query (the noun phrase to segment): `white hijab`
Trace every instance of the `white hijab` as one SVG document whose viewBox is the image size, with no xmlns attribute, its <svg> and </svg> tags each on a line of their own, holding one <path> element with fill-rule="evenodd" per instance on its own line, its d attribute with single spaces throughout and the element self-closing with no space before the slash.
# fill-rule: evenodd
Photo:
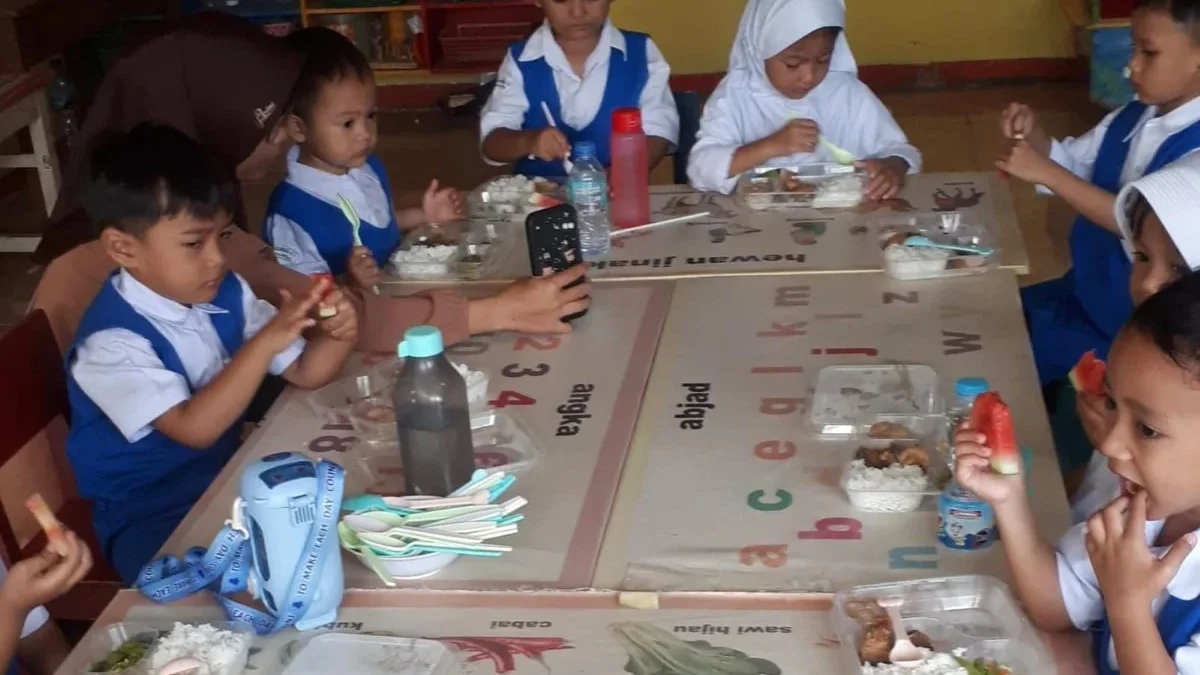
<svg viewBox="0 0 1200 675">
<path fill-rule="evenodd" d="M 831 59 L 830 70 L 856 74 L 857 66 L 845 35 L 845 0 L 748 0 L 731 53 L 729 69 L 730 79 L 736 78 L 760 93 L 779 94 L 767 79 L 764 62 L 809 34 L 822 28 L 835 27 L 843 29 L 838 35 Z"/>
<path fill-rule="evenodd" d="M 1141 194 L 1158 217 L 1168 235 L 1181 254 L 1187 266 L 1193 270 L 1200 269 L 1200 155 L 1192 154 L 1156 172 L 1147 175 L 1126 185 L 1119 193 L 1115 203 L 1116 216 L 1126 250 L 1132 254 L 1133 248 L 1132 225 L 1130 221 L 1130 209 L 1137 194 Z"/>
</svg>

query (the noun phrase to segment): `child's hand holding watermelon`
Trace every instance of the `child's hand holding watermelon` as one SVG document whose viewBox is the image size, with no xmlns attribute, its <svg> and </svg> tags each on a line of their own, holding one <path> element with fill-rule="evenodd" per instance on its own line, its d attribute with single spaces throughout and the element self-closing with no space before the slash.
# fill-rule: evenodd
<svg viewBox="0 0 1200 675">
<path fill-rule="evenodd" d="M 1015 496 L 1024 496 L 1024 482 L 1021 477 L 1021 453 L 1015 439 L 1015 433 L 1009 408 L 995 392 L 989 392 L 976 397 L 968 422 L 955 433 L 955 478 L 959 484 L 975 493 L 995 507 L 1008 502 Z"/>
<path fill-rule="evenodd" d="M 1087 352 L 1070 372 L 1070 381 L 1076 392 L 1076 412 L 1086 435 L 1093 448 L 1098 447 L 1108 430 L 1108 414 L 1104 384 L 1106 366 L 1104 362 L 1096 358 L 1094 352 Z"/>
</svg>

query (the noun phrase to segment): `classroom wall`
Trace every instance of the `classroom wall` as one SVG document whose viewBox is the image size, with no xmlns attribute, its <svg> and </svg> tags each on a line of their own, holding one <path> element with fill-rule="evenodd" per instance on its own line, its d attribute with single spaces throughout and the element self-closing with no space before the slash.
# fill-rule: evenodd
<svg viewBox="0 0 1200 675">
<path fill-rule="evenodd" d="M 849 40 L 859 62 L 863 65 L 1074 57 L 1072 28 L 1057 0 L 847 0 Z M 619 27 L 650 32 L 664 52 L 676 74 L 710 73 L 725 71 L 731 45 L 744 4 L 743 0 L 614 0 L 611 17 Z"/>
</svg>

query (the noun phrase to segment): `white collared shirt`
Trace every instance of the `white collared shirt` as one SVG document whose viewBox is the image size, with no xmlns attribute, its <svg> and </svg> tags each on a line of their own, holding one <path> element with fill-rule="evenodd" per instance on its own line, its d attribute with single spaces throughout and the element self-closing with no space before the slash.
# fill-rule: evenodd
<svg viewBox="0 0 1200 675">
<path fill-rule="evenodd" d="M 519 58 L 525 62 L 544 58 L 552 70 L 561 105 L 562 121 L 572 128 L 582 129 L 591 124 L 600 110 L 607 84 L 612 48 L 626 52 L 625 36 L 609 21 L 603 29 L 598 44 L 586 61 L 583 78 L 577 75 L 554 37 L 548 22 L 544 22 L 531 36 Z M 640 98 L 643 129 L 646 135 L 665 139 L 673 145 L 679 141 L 679 116 L 669 84 L 670 67 L 653 40 L 647 40 L 649 78 Z M 530 106 L 520 68 L 509 51 L 505 57 L 499 71 L 495 88 L 481 115 L 480 132 L 481 144 L 495 129 L 521 130 Z M 485 157 L 486 162 L 495 166 L 505 165 Z"/>
<path fill-rule="evenodd" d="M 1073 524 L 1082 522 L 1118 497 L 1120 493 L 1120 479 L 1109 469 L 1107 459 L 1100 452 L 1093 450 L 1081 484 L 1072 497 L 1070 504 Z"/>
<path fill-rule="evenodd" d="M 821 133 L 833 143 L 861 158 L 899 157 L 909 163 L 909 173 L 918 173 L 921 167 L 921 153 L 907 141 L 906 135 L 876 95 L 852 73 L 831 70 L 820 84 L 801 99 L 788 99 L 778 94 L 732 86 L 728 75 L 705 105 L 696 144 L 689 157 L 688 174 L 691 185 L 698 190 L 731 193 L 738 177 L 729 175 L 734 154 L 742 147 L 776 133 L 792 119 L 812 119 L 820 127 Z M 771 159 L 771 164 L 805 164 L 834 162 L 825 147 L 818 147 L 815 152 Z"/>
<path fill-rule="evenodd" d="M 286 182 L 340 209 L 339 195 L 345 197 L 358 215 L 362 224 L 382 229 L 388 227 L 393 216 L 390 202 L 379 177 L 369 165 L 351 169 L 345 175 L 336 175 L 299 163 L 299 147 L 293 147 L 288 153 Z M 299 224 L 279 214 L 268 214 L 264 230 L 273 245 L 276 258 L 279 263 L 302 274 L 328 273 L 330 269 L 312 238 Z M 320 223 L 324 227 L 351 227 L 348 220 L 340 219 L 333 223 Z"/>
<path fill-rule="evenodd" d="M 1157 151 L 1168 138 L 1200 120 L 1200 97 L 1189 101 L 1167 114 L 1159 116 L 1157 106 L 1149 106 L 1127 138 L 1130 142 L 1129 151 L 1120 175 L 1121 186 L 1142 177 Z M 1082 179 L 1090 181 L 1093 176 L 1095 163 L 1106 132 L 1122 108 L 1110 113 L 1093 129 L 1078 137 L 1052 141 L 1050 158 Z M 1038 186 L 1038 191 L 1044 195 L 1050 192 L 1042 186 Z"/>
<path fill-rule="evenodd" d="M 1070 529 L 1059 542 L 1056 553 L 1059 585 L 1066 610 L 1074 626 L 1083 631 L 1104 616 L 1105 608 L 1095 572 L 1085 547 L 1086 523 L 1079 523 Z M 1200 551 L 1193 549 L 1164 591 L 1152 604 L 1151 609 L 1155 617 L 1162 611 L 1169 595 L 1184 600 L 1190 600 L 1200 596 Z M 1178 672 L 1183 675 L 1200 675 L 1200 634 L 1195 634 L 1189 643 L 1176 651 L 1174 659 Z M 1163 527 L 1165 521 L 1146 522 L 1145 538 L 1152 554 L 1160 558 L 1169 549 L 1153 545 Z M 1116 669 L 1116 659 L 1111 642 L 1107 651 L 1110 665 Z"/>
<path fill-rule="evenodd" d="M 49 620 L 49 615 L 46 609 L 42 606 L 38 606 L 28 613 L 25 618 L 20 638 L 25 639 L 43 627 Z M 7 567 L 0 560 L 0 584 L 4 583 L 8 575 Z M 7 667 L 7 664 L 0 664 L 0 667 Z"/>
<path fill-rule="evenodd" d="M 149 341 L 131 330 L 116 328 L 99 331 L 89 336 L 77 346 L 71 372 L 81 389 L 116 426 L 129 442 L 136 442 L 151 432 L 153 422 L 173 407 L 189 399 L 191 390 L 205 387 L 225 368 L 232 356 L 227 353 L 208 315 L 226 312 L 211 304 L 186 306 L 159 295 L 122 269 L 111 281 L 116 291 L 174 346 L 187 374 L 187 379 L 165 367 Z M 244 279 L 234 273 L 241 286 L 245 323 L 243 337 L 248 341 L 276 316 L 278 310 L 264 300 L 258 299 Z M 303 353 L 305 342 L 299 339 L 271 359 L 269 370 L 274 375 L 282 374 Z"/>
</svg>

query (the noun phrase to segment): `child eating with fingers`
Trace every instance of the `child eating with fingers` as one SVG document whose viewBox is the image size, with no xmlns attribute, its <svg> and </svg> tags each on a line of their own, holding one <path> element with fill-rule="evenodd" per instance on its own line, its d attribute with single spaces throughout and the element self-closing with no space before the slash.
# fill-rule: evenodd
<svg viewBox="0 0 1200 675">
<path fill-rule="evenodd" d="M 1073 268 L 1063 277 L 1024 288 L 1022 298 L 1040 380 L 1044 387 L 1063 379 L 1084 353 L 1094 349 L 1101 358 L 1133 309 L 1129 288 L 1130 263 L 1122 247 L 1113 208 L 1116 194 L 1124 184 L 1160 169 L 1200 147 L 1200 0 L 1138 0 L 1131 20 L 1135 48 L 1127 69 L 1137 100 L 1108 115 L 1096 128 L 1077 138 L 1060 141 L 1051 139 L 1028 106 L 1013 104 L 1002 115 L 1002 131 L 1011 144 L 996 165 L 1007 174 L 1034 183 L 1066 200 L 1079 214 L 1069 236 Z"/>
<path fill-rule="evenodd" d="M 317 282 L 304 298 L 284 294 L 280 310 L 255 297 L 246 281 L 226 268 L 220 243 L 232 228 L 236 183 L 225 165 L 179 130 L 144 124 L 112 140 L 93 154 L 91 180 L 82 200 L 89 216 L 97 225 L 102 246 L 119 266 L 84 314 L 66 358 L 71 421 L 66 450 L 82 495 L 93 503 L 95 528 L 105 556 L 125 581 L 132 583 L 238 448 L 241 417 L 268 372 L 304 389 L 323 386 L 339 373 L 357 338 L 357 319 L 352 305 L 326 282 Z M 335 307 L 336 315 L 317 323 L 318 305 Z"/>
<path fill-rule="evenodd" d="M 830 143 L 853 154 L 868 174 L 867 198 L 878 201 L 896 197 L 907 174 L 920 171 L 921 157 L 879 99 L 857 78 L 857 67 L 845 34 L 845 6 L 843 0 L 748 0 L 731 55 L 729 71 L 705 106 L 697 142 L 688 161 L 688 176 L 694 188 L 730 194 L 739 174 L 767 163 L 809 164 L 835 162 Z"/>
<path fill-rule="evenodd" d="M 1095 666 L 1100 675 L 1162 673 L 1200 674 L 1200 557 L 1193 552 L 1200 523 L 1200 398 L 1200 273 L 1190 273 L 1141 303 L 1112 345 L 1104 390 L 1109 419 L 1098 449 L 1119 481 L 1119 497 L 1067 532 L 1054 548 L 1039 535 L 1022 474 L 1001 474 L 991 469 L 987 435 L 968 427 L 955 432 L 955 481 L 993 506 L 1016 592 L 1035 625 L 1042 631 L 1091 630 Z"/>
<path fill-rule="evenodd" d="M 479 125 L 483 159 L 496 166 L 515 163 L 514 173 L 558 179 L 566 175 L 563 159 L 568 157 L 576 142 L 593 141 L 602 166 L 610 167 L 610 142 L 613 112 L 622 108 L 639 108 L 648 142 L 648 163 L 652 170 L 679 140 L 679 116 L 669 85 L 670 67 L 649 35 L 616 29 L 608 18 L 612 0 L 534 0 L 544 13 L 544 23 L 527 39 L 512 46 L 502 62 L 493 92 L 483 111 Z"/>
<path fill-rule="evenodd" d="M 289 35 L 287 39 L 305 56 L 305 64 L 292 95 L 290 109 L 282 121 L 287 135 L 298 145 L 288 154 L 286 179 L 272 193 L 263 232 L 281 264 L 307 275 L 326 273 L 345 278 L 349 286 L 367 293 L 380 282 L 380 269 L 400 245 L 404 233 L 427 223 L 437 224 L 461 219 L 463 212 L 459 191 L 441 187 L 434 179 L 425 192 L 421 208 L 394 209 L 386 168 L 374 152 L 377 141 L 376 85 L 370 66 L 363 54 L 345 37 L 325 27 L 311 27 Z"/>
</svg>

